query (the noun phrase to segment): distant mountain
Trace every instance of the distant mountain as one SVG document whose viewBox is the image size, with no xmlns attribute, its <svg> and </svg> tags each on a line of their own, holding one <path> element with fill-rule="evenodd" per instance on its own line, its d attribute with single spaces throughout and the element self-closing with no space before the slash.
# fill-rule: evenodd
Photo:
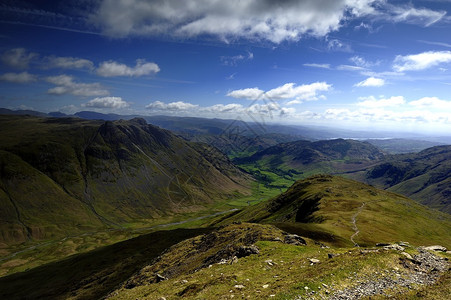
<svg viewBox="0 0 451 300">
<path fill-rule="evenodd" d="M 145 224 L 146 220 L 188 211 L 195 211 L 220 199 L 226 199 L 240 193 L 247 193 L 251 178 L 239 170 L 217 149 L 204 144 L 187 142 L 168 131 L 146 123 L 142 118 L 128 121 L 92 121 L 74 118 L 39 118 L 28 116 L 0 116 L 0 201 L 2 208 L 0 215 L 0 237 L 2 242 L 17 242 L 29 239 L 43 239 L 100 228 L 128 226 L 132 223 L 137 226 Z"/>
<path fill-rule="evenodd" d="M 378 147 L 384 151 L 391 154 L 395 154 L 410 153 L 419 152 L 428 148 L 445 144 L 446 143 L 440 142 L 436 142 L 423 140 L 405 139 L 370 139 L 365 141 Z"/>
<path fill-rule="evenodd" d="M 340 246 L 351 246 L 355 244 L 367 246 L 382 242 L 405 240 L 415 243 L 436 243 L 451 245 L 451 216 L 430 209 L 403 196 L 386 191 L 355 181 L 336 176 L 324 175 L 317 175 L 296 182 L 287 191 L 272 199 L 247 208 L 220 221 L 219 225 L 229 224 L 236 221 L 267 223 L 272 223 L 290 232 L 296 232 L 303 236 Z"/>
<path fill-rule="evenodd" d="M 82 111 L 74 114 L 74 116 L 90 120 L 100 120 L 111 121 L 123 119 L 130 119 L 134 117 L 131 117 L 125 118 L 120 115 L 116 114 L 105 114 L 96 112 L 88 111 Z"/>
<path fill-rule="evenodd" d="M 47 114 L 40 112 L 32 110 L 12 110 L 4 108 L 0 108 L 0 115 L 23 115 L 38 116 L 43 117 L 47 116 Z"/>
<path fill-rule="evenodd" d="M 302 173 L 336 173 L 363 168 L 376 162 L 384 158 L 384 153 L 376 147 L 368 143 L 351 140 L 336 139 L 334 140 L 326 140 L 313 142 L 304 140 L 279 144 L 258 152 L 249 157 L 241 158 L 235 160 L 236 163 L 244 165 L 253 165 L 261 169 L 266 169 L 271 171 L 278 170 L 285 170 L 294 169 Z"/>
<path fill-rule="evenodd" d="M 418 153 L 390 156 L 384 162 L 373 167 L 363 173 L 352 175 L 355 178 L 383 188 L 402 194 L 418 201 L 423 204 L 451 213 L 451 146 L 437 146 L 422 151 Z"/>
</svg>

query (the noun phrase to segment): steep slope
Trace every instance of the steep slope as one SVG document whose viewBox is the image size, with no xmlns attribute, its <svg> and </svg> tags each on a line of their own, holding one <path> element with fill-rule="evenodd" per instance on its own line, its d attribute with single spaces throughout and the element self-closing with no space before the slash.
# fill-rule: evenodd
<svg viewBox="0 0 451 300">
<path fill-rule="evenodd" d="M 358 174 L 353 177 L 369 183 L 412 198 L 430 207 L 439 209 L 446 212 L 451 213 L 451 146 L 436 146 L 422 151 L 418 153 L 403 155 L 396 155 L 391 157 L 383 163 L 372 168 L 363 174 Z"/>
<path fill-rule="evenodd" d="M 146 224 L 146 220 L 176 213 L 198 210 L 220 199 L 226 199 L 237 193 L 247 193 L 250 178 L 239 170 L 215 148 L 195 143 L 189 143 L 167 131 L 148 124 L 141 118 L 128 121 L 89 121 L 71 118 L 46 118 L 2 116 L 0 120 L 1 178 L 1 203 L 8 207 L 2 213 L 2 234 L 6 241 L 22 241 L 27 238 L 48 238 L 54 235 L 83 230 L 87 227 L 115 227 Z M 44 224 L 51 224 L 59 230 L 52 230 Z"/>
<path fill-rule="evenodd" d="M 451 215 L 432 210 L 412 200 L 400 195 L 378 189 L 368 185 L 344 178 L 327 175 L 317 175 L 295 183 L 284 193 L 268 201 L 249 207 L 227 219 L 223 220 L 218 224 L 227 224 L 234 221 L 245 221 L 269 223 L 275 223 L 283 229 L 297 232 L 305 236 L 317 239 L 326 243 L 345 246 L 354 244 L 363 245 L 373 245 L 379 242 L 406 240 L 416 244 L 431 244 L 438 243 L 451 247 Z"/>
</svg>

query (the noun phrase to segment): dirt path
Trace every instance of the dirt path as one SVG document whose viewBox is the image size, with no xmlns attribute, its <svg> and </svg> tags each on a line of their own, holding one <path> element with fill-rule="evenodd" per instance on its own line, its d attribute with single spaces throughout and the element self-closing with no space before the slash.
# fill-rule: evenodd
<svg viewBox="0 0 451 300">
<path fill-rule="evenodd" d="M 356 224 L 357 217 L 361 212 L 366 204 L 364 201 L 361 206 L 360 206 L 358 210 L 352 217 L 351 224 L 352 222 L 352 228 L 355 232 L 354 233 L 350 238 L 351 242 L 357 247 L 360 247 L 359 244 L 354 241 L 354 238 L 359 234 L 359 230 Z"/>
</svg>

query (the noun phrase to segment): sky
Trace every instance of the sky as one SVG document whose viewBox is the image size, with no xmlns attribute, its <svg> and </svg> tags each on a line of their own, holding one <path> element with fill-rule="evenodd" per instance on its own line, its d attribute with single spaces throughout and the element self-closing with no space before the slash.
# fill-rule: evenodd
<svg viewBox="0 0 451 300">
<path fill-rule="evenodd" d="M 286 0 L 281 1 L 259 0 L 94 0 L 44 1 L 0 0 L 0 107 L 12 109 L 30 109 L 45 112 L 59 111 L 69 114 L 86 110 L 107 113 L 150 115 L 166 115 L 248 120 L 289 124 L 312 124 L 347 128 L 420 132 L 443 135 L 451 132 L 451 0 L 406 1 L 402 0 Z"/>
</svg>

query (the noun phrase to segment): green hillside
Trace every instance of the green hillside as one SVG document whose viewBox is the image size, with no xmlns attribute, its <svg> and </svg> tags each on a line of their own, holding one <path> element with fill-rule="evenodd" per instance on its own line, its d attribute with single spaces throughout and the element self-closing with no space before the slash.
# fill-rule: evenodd
<svg viewBox="0 0 451 300">
<path fill-rule="evenodd" d="M 375 245 L 376 243 L 406 240 L 416 244 L 432 244 L 436 243 L 451 247 L 451 216 L 428 208 L 412 200 L 400 195 L 378 189 L 362 183 L 340 177 L 336 177 L 328 175 L 318 175 L 307 179 L 298 181 L 290 187 L 287 191 L 272 199 L 247 208 L 225 220 L 220 220 L 219 225 L 226 224 L 237 221 L 272 223 L 286 230 L 300 234 L 332 245 L 349 246 L 356 244 L 363 246 Z"/>
<path fill-rule="evenodd" d="M 352 177 L 409 197 L 427 206 L 451 213 L 451 146 L 436 146 L 422 151 L 418 153 L 391 156 L 383 163 L 374 167 L 363 173 L 352 175 Z"/>
<path fill-rule="evenodd" d="M 226 200 L 249 192 L 250 177 L 239 170 L 217 149 L 206 145 L 187 142 L 168 131 L 148 124 L 142 118 L 128 121 L 89 121 L 73 118 L 41 118 L 26 116 L 0 116 L 0 201 L 2 205 L 0 231 L 1 242 L 14 243 L 35 239 L 46 239 L 99 228 L 140 227 L 157 218 L 182 213 L 197 211 L 220 200 Z"/>
</svg>

